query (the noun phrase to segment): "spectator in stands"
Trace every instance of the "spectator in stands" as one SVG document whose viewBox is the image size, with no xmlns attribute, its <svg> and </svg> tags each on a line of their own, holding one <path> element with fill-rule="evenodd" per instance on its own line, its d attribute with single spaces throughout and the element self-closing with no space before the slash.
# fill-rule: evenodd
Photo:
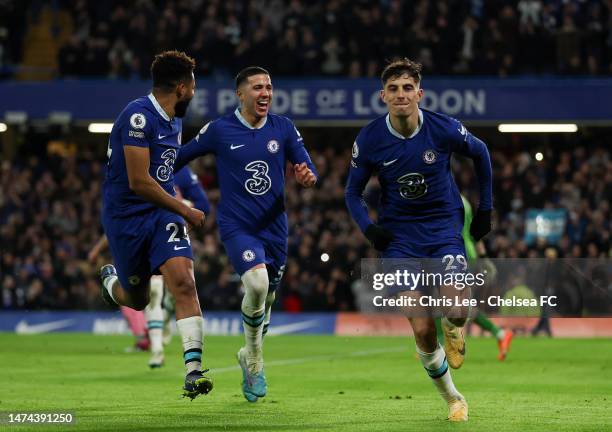
<svg viewBox="0 0 612 432">
<path fill-rule="evenodd" d="M 447 0 L 410 2 L 399 0 L 376 0 L 369 2 L 352 2 L 348 0 L 319 0 L 306 3 L 301 0 L 254 0 L 246 4 L 236 0 L 206 2 L 169 0 L 160 3 L 144 0 L 137 2 L 99 2 L 91 4 L 82 0 L 61 2 L 72 17 L 74 33 L 58 53 L 58 71 L 62 78 L 93 74 L 128 79 L 134 76 L 148 77 L 147 67 L 154 53 L 166 47 L 180 48 L 198 57 L 203 66 L 196 72 L 201 76 L 227 75 L 228 71 L 246 66 L 256 53 L 271 56 L 264 62 L 276 74 L 303 76 L 335 75 L 345 73 L 357 77 L 377 75 L 382 60 L 401 55 L 413 56 L 426 62 L 428 74 L 488 74 L 504 76 L 520 74 L 549 73 L 598 75 L 612 67 L 612 2 L 605 0 L 570 2 L 560 1 L 522 0 L 511 2 L 462 2 Z M 0 19 L 0 62 L 11 64 L 19 61 L 23 50 L 22 44 L 28 25 L 3 24 Z M 28 13 L 15 10 L 5 16 L 25 17 Z"/>
</svg>

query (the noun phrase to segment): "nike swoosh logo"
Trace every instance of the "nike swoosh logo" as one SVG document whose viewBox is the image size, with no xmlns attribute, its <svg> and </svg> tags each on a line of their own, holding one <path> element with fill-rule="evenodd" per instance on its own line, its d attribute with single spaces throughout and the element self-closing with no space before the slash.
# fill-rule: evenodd
<svg viewBox="0 0 612 432">
<path fill-rule="evenodd" d="M 158 134 L 158 139 L 162 139 L 166 137 L 167 137 L 167 135 L 165 136 L 160 134 L 159 136 Z"/>
<path fill-rule="evenodd" d="M 396 162 L 399 159 L 395 159 L 390 161 L 385 161 L 383 162 L 383 166 L 388 166 Z"/>
<path fill-rule="evenodd" d="M 245 146 L 243 145 L 236 145 L 236 146 L 232 144 L 231 146 L 230 144 L 230 149 L 232 150 Z"/>
<path fill-rule="evenodd" d="M 277 335 L 284 334 L 293 333 L 305 330 L 310 328 L 317 327 L 319 323 L 318 320 L 311 320 L 295 323 L 282 325 L 272 326 L 269 328 L 268 333 L 270 335 Z"/>
<path fill-rule="evenodd" d="M 183 249 L 188 248 L 187 246 L 180 247 L 178 246 L 174 246 L 174 249 L 175 251 Z"/>
<path fill-rule="evenodd" d="M 37 324 L 29 325 L 26 320 L 22 320 L 17 324 L 15 328 L 15 332 L 19 334 L 27 334 L 44 333 L 56 330 L 72 325 L 75 319 L 67 319 Z"/>
</svg>

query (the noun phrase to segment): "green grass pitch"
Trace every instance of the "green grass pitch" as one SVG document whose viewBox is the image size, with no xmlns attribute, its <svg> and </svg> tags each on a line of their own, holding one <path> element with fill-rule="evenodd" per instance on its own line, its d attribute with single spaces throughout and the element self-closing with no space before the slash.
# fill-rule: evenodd
<svg viewBox="0 0 612 432">
<path fill-rule="evenodd" d="M 241 375 L 234 358 L 242 337 L 206 337 L 205 364 L 213 370 L 215 387 L 211 394 L 190 401 L 179 396 L 184 374 L 179 342 L 176 336 L 166 353 L 166 366 L 157 370 L 147 369 L 148 353 L 123 353 L 132 340 L 126 336 L 99 336 L 80 334 L 55 334 L 28 336 L 0 333 L 0 410 L 6 418 L 7 412 L 72 412 L 77 424 L 34 426 L 0 424 L 0 430 L 141 431 L 155 430 L 164 431 L 411 431 L 599 431 L 612 429 L 612 342 L 605 339 L 515 339 L 506 363 L 496 361 L 497 346 L 491 338 L 468 339 L 468 355 L 464 367 L 452 373 L 455 383 L 469 401 L 470 421 L 465 424 L 451 424 L 446 421 L 446 407 L 414 355 L 414 340 L 405 338 L 314 336 L 286 336 L 268 337 L 265 342 L 266 368 L 269 389 L 267 397 L 254 404 L 244 401 L 240 391 Z"/>
</svg>

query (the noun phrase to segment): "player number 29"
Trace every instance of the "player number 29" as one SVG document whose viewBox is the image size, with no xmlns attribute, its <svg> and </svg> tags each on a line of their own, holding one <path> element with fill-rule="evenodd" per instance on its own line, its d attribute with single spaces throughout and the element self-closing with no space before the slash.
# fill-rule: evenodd
<svg viewBox="0 0 612 432">
<path fill-rule="evenodd" d="M 443 256 L 442 261 L 446 266 L 445 271 L 458 270 L 458 266 L 454 264 L 457 262 L 460 266 L 462 271 L 466 270 L 468 266 L 466 259 L 463 255 L 458 255 L 454 256 L 450 254 Z"/>
</svg>

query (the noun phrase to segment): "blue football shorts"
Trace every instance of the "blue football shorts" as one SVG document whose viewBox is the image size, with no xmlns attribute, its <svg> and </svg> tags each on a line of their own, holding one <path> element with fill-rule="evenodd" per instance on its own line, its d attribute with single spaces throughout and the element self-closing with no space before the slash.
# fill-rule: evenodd
<svg viewBox="0 0 612 432">
<path fill-rule="evenodd" d="M 241 233 L 223 241 L 227 254 L 236 272 L 241 276 L 247 271 L 259 264 L 265 264 L 268 270 L 269 280 L 270 285 L 269 290 L 274 291 L 279 285 L 285 270 L 287 258 L 287 242 L 276 242 L 245 233 Z"/>
<path fill-rule="evenodd" d="M 121 218 L 103 216 L 103 225 L 120 282 L 123 288 L 128 291 L 148 285 L 151 275 L 159 274 L 159 267 L 172 257 L 185 257 L 193 260 L 192 250 L 184 219 L 180 216 L 164 209 L 157 209 L 143 215 Z"/>
<path fill-rule="evenodd" d="M 449 273 L 462 273 L 467 271 L 467 264 L 465 247 L 461 232 L 463 225 L 463 215 L 461 211 L 452 217 L 441 220 L 428 220 L 424 222 L 416 222 L 397 224 L 388 224 L 382 225 L 394 233 L 394 239 L 382 254 L 383 261 L 382 265 L 384 273 L 404 272 L 430 274 L 429 281 L 440 280 L 434 275 L 445 275 Z M 431 292 L 431 283 L 427 284 L 419 283 L 411 291 Z M 392 294 L 405 290 L 401 285 L 386 291 Z"/>
</svg>

